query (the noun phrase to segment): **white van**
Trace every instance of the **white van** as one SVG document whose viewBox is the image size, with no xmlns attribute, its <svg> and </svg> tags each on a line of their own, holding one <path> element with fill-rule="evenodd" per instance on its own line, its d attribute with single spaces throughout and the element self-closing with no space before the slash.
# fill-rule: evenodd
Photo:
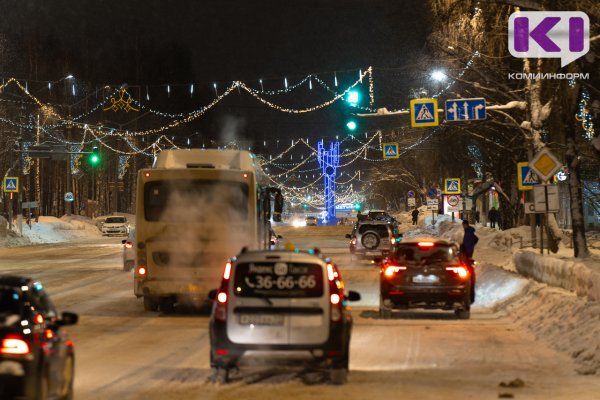
<svg viewBox="0 0 600 400">
<path fill-rule="evenodd" d="M 323 258 L 311 252 L 302 252 L 278 250 L 244 252 L 226 264 L 220 288 L 211 292 L 210 296 L 214 301 L 210 324 L 211 353 L 210 360 L 217 381 L 228 382 L 230 369 L 237 368 L 239 360 L 247 353 L 257 351 L 262 355 L 284 351 L 308 358 L 328 368 L 332 382 L 336 384 L 344 384 L 348 370 L 349 347 L 352 319 L 346 300 L 357 301 L 361 295 L 352 291 L 346 292 L 338 269 L 329 259 Z"/>
</svg>

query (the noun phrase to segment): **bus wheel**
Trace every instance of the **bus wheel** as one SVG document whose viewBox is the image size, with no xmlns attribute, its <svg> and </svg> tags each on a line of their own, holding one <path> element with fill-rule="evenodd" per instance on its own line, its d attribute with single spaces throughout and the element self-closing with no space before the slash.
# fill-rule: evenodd
<svg viewBox="0 0 600 400">
<path fill-rule="evenodd" d="M 146 295 L 144 295 L 144 310 L 147 311 L 152 311 L 154 312 L 158 311 L 158 302 L 156 298 Z"/>
</svg>

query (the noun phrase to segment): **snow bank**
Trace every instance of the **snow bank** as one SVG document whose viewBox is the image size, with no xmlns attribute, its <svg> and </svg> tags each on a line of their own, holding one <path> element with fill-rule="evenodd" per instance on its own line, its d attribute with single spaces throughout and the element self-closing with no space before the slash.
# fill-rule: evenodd
<svg viewBox="0 0 600 400">
<path fill-rule="evenodd" d="M 587 297 L 591 301 L 600 301 L 600 273 L 592 270 L 582 263 L 578 262 L 560 259 L 536 254 L 530 251 L 520 251 L 515 253 L 514 258 L 514 263 L 518 272 L 525 276 L 550 285 L 568 290 L 575 293 L 581 297 Z"/>
<path fill-rule="evenodd" d="M 44 216 L 39 217 L 39 222 L 32 222 L 31 227 L 27 225 L 23 225 L 23 237 L 33 244 L 54 243 L 66 242 L 81 239 L 85 239 L 101 237 L 101 233 L 96 226 L 94 221 L 86 217 L 74 216 L 64 216 L 60 218 Z"/>
</svg>

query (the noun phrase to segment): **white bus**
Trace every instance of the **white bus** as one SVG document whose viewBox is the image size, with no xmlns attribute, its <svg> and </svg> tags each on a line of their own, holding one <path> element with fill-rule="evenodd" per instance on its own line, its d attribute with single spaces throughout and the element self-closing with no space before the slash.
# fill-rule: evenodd
<svg viewBox="0 0 600 400">
<path fill-rule="evenodd" d="M 224 265 L 227 259 L 239 253 L 243 247 L 250 249 L 267 249 L 270 243 L 271 195 L 274 195 L 274 221 L 280 220 L 284 201 L 280 191 L 268 186 L 268 179 L 259 165 L 255 156 L 246 151 L 207 149 L 191 149 L 187 150 L 167 150 L 160 153 L 151 169 L 143 169 L 138 172 L 136 212 L 136 267 L 134 271 L 134 293 L 136 297 L 143 297 L 145 311 L 170 311 L 176 303 L 189 303 L 196 305 L 206 300 L 209 291 L 218 286 Z"/>
</svg>

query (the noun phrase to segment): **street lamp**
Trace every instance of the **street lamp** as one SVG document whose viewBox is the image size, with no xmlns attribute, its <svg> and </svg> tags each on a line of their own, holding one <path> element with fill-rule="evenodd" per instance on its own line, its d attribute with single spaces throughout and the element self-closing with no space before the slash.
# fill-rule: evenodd
<svg viewBox="0 0 600 400">
<path fill-rule="evenodd" d="M 434 70 L 430 75 L 431 79 L 437 82 L 442 82 L 446 80 L 448 78 L 446 74 L 441 70 Z"/>
</svg>

